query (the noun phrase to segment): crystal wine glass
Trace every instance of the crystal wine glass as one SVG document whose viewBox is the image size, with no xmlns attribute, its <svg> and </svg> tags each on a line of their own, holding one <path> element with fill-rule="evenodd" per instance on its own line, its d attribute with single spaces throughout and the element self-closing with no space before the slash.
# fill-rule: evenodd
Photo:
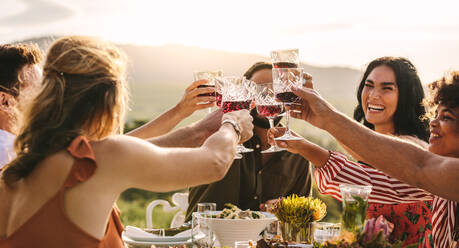
<svg viewBox="0 0 459 248">
<path fill-rule="evenodd" d="M 271 52 L 271 56 L 273 67 L 274 68 L 298 68 L 299 66 L 299 50 L 297 49 L 288 49 L 284 50 L 276 50 Z"/>
<path fill-rule="evenodd" d="M 253 92 L 251 89 L 253 83 L 244 77 L 232 76 L 230 77 L 221 77 L 222 85 L 222 102 L 221 106 L 223 113 L 227 113 L 244 109 L 250 110 L 252 104 L 253 98 Z M 242 158 L 241 153 L 251 152 L 254 150 L 245 147 L 239 144 L 237 148 L 238 153 L 237 153 L 235 158 L 238 159 Z"/>
<path fill-rule="evenodd" d="M 199 85 L 198 88 L 209 87 L 214 87 L 215 89 L 216 83 L 216 79 L 217 77 L 221 77 L 223 73 L 222 72 L 221 70 L 218 70 L 214 71 L 198 71 L 193 73 L 194 75 L 194 80 L 196 81 L 204 79 L 208 80 L 208 83 L 206 84 Z M 198 95 L 199 97 L 206 96 L 213 96 L 217 97 L 217 92 L 213 93 L 200 94 Z M 210 113 L 212 111 L 210 107 L 209 110 Z"/>
<path fill-rule="evenodd" d="M 274 128 L 274 119 L 280 115 L 283 111 L 283 105 L 275 100 L 276 96 L 273 90 L 273 83 L 269 83 L 265 84 L 256 84 L 256 93 L 255 97 L 256 107 L 258 114 L 268 119 L 270 128 Z M 260 153 L 269 153 L 274 152 L 285 151 L 286 149 L 278 147 L 276 144 L 265 150 Z"/>
<path fill-rule="evenodd" d="M 292 91 L 292 87 L 301 87 L 303 80 L 303 68 L 273 68 L 272 72 L 273 78 L 273 84 L 274 92 L 278 100 L 284 103 L 284 106 L 292 104 L 299 99 Z M 290 115 L 290 111 L 288 108 L 286 111 L 286 132 L 281 136 L 274 139 L 277 140 L 300 140 L 301 138 L 294 136 L 291 132 L 289 126 Z"/>
</svg>

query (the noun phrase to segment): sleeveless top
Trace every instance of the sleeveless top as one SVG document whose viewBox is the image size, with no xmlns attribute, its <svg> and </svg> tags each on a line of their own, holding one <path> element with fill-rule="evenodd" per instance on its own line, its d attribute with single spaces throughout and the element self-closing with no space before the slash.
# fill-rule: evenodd
<svg viewBox="0 0 459 248">
<path fill-rule="evenodd" d="M 123 228 L 120 218 L 120 212 L 115 203 L 112 209 L 104 237 L 100 240 L 87 233 L 70 220 L 64 208 L 64 194 L 66 190 L 89 179 L 94 173 L 97 167 L 93 150 L 88 140 L 81 136 L 74 139 L 67 150 L 75 159 L 71 169 L 63 185 L 54 196 L 50 199 L 30 218 L 17 230 L 5 239 L 0 238 L 0 248 L 16 248 L 45 247 L 49 248 L 60 247 L 76 247 L 113 248 L 124 247 L 121 235 Z"/>
</svg>

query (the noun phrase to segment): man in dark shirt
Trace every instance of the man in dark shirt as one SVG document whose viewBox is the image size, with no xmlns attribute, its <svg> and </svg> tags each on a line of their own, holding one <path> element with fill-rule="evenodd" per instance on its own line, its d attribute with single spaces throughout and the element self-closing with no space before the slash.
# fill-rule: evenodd
<svg viewBox="0 0 459 248">
<path fill-rule="evenodd" d="M 202 202 L 215 202 L 217 205 L 217 209 L 222 209 L 225 203 L 231 203 L 243 209 L 259 210 L 261 204 L 273 199 L 294 194 L 302 196 L 307 196 L 311 195 L 312 184 L 311 173 L 308 161 L 301 156 L 284 151 L 273 153 L 266 153 L 262 154 L 259 152 L 270 147 L 267 140 L 267 132 L 269 128 L 269 123 L 267 119 L 257 114 L 255 107 L 251 112 L 253 118 L 254 130 L 254 135 L 250 140 L 244 143 L 244 146 L 254 149 L 254 152 L 248 153 L 243 153 L 243 158 L 234 161 L 226 176 L 220 181 L 210 184 L 197 186 L 190 188 L 189 195 L 189 206 L 187 212 L 187 219 L 190 219 L 191 213 L 196 210 L 197 203 Z M 270 63 L 258 62 L 251 67 L 243 76 L 259 84 L 272 82 L 272 66 Z M 280 117 L 275 120 L 276 125 L 280 120 Z"/>
</svg>

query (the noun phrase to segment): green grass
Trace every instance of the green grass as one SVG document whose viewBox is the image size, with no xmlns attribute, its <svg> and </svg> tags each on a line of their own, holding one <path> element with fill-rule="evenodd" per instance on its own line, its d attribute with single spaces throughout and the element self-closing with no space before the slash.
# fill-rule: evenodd
<svg viewBox="0 0 459 248">
<path fill-rule="evenodd" d="M 127 225 L 136 226 L 142 228 L 146 228 L 146 207 L 152 200 L 159 199 L 165 199 L 170 201 L 170 198 L 174 192 L 157 194 L 152 192 L 134 189 L 130 189 L 122 194 L 117 203 L 122 212 L 121 217 L 122 222 L 126 227 Z M 329 196 L 319 194 L 316 187 L 314 185 L 313 192 L 313 196 L 318 197 L 327 204 L 327 216 L 321 221 L 330 222 L 339 222 L 341 214 L 341 203 Z M 152 223 L 154 228 L 168 228 L 176 212 L 164 212 L 162 207 L 158 207 L 153 210 L 153 219 Z"/>
<path fill-rule="evenodd" d="M 122 222 L 125 226 L 130 225 L 139 227 L 146 228 L 146 209 L 149 203 L 154 200 L 159 199 L 167 200 L 171 203 L 171 195 L 176 192 L 162 193 L 156 193 L 142 190 L 134 189 L 130 189 L 122 193 L 117 202 L 118 206 L 122 210 L 121 218 Z M 167 228 L 170 224 L 174 215 L 175 215 L 176 211 L 170 212 L 165 212 L 160 205 L 153 210 L 152 219 L 153 228 Z"/>
</svg>

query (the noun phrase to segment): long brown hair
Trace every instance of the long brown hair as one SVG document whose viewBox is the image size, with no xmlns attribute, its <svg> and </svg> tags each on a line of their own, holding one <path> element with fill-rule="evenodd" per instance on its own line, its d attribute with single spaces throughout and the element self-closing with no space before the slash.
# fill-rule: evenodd
<svg viewBox="0 0 459 248">
<path fill-rule="evenodd" d="M 125 80 L 125 56 L 114 45 L 94 38 L 74 36 L 61 38 L 53 43 L 49 50 L 44 67 L 43 83 L 42 90 L 32 102 L 25 114 L 24 123 L 15 142 L 15 150 L 18 157 L 6 166 L 2 174 L 2 178 L 9 187 L 17 181 L 28 176 L 34 169 L 38 163 L 46 157 L 63 149 L 77 136 L 82 135 L 92 139 L 101 139 L 116 132 L 121 133 L 124 120 L 124 110 L 127 103 L 127 92 Z"/>
<path fill-rule="evenodd" d="M 370 62 L 370 63 L 367 67 L 358 87 L 357 96 L 358 104 L 354 111 L 354 119 L 362 123 L 367 127 L 374 130 L 374 126 L 365 119 L 361 97 L 365 84 L 367 78 L 372 71 L 377 67 L 382 66 L 386 66 L 392 69 L 396 77 L 396 83 L 398 88 L 399 94 L 396 112 L 394 114 L 394 130 L 396 135 L 406 135 L 415 136 L 422 140 L 427 141 L 429 136 L 428 127 L 428 121 L 423 119 L 426 111 L 422 103 L 424 97 L 424 93 L 421 82 L 415 67 L 408 59 L 401 57 L 392 57 L 388 56 L 378 58 Z"/>
</svg>

